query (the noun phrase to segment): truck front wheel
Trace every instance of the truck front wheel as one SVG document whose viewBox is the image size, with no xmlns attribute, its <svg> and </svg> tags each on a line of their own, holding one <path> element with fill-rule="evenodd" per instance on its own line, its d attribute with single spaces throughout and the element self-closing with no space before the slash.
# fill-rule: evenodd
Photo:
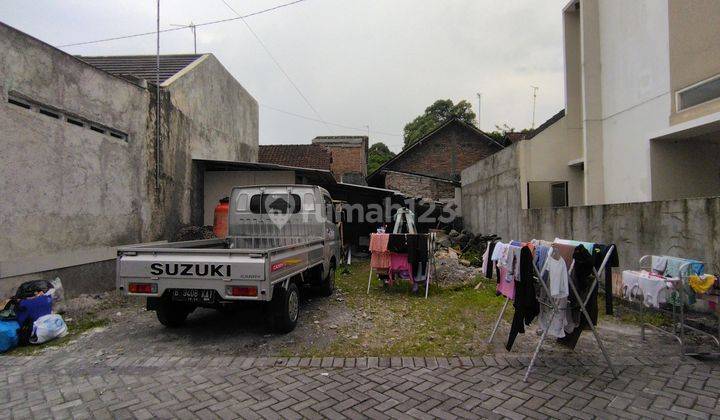
<svg viewBox="0 0 720 420">
<path fill-rule="evenodd" d="M 174 328 L 183 325 L 188 315 L 192 312 L 192 308 L 169 301 L 164 300 L 160 302 L 156 312 L 157 317 L 160 323 L 169 328 Z"/>
<path fill-rule="evenodd" d="M 293 331 L 297 323 L 299 314 L 299 289 L 295 283 L 289 283 L 287 290 L 279 288 L 275 292 L 272 301 L 274 316 L 274 325 L 276 330 L 281 333 L 287 333 Z"/>
</svg>

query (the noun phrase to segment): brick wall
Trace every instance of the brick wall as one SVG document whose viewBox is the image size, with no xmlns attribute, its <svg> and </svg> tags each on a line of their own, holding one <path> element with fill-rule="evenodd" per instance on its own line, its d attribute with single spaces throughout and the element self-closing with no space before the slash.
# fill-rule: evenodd
<svg viewBox="0 0 720 420">
<path fill-rule="evenodd" d="M 332 157 L 331 169 L 337 181 L 342 181 L 344 174 L 359 174 L 364 178 L 367 174 L 367 158 L 364 146 L 332 146 L 326 145 L 326 148 L 331 151 Z"/>
<path fill-rule="evenodd" d="M 420 174 L 424 174 L 442 178 L 451 179 L 455 176 L 459 176 L 462 170 L 500 150 L 494 144 L 483 135 L 472 129 L 457 122 L 448 125 L 443 129 L 434 134 L 432 138 L 426 139 L 423 144 L 409 150 L 386 169 Z"/>
<path fill-rule="evenodd" d="M 324 146 L 331 153 L 332 161 L 330 168 L 334 176 L 337 181 L 366 185 L 365 178 L 367 175 L 367 160 L 368 144 L 369 140 L 367 136 L 320 136 L 312 139 L 312 144 Z"/>
<path fill-rule="evenodd" d="M 455 189 L 453 183 L 442 181 L 427 177 L 403 173 L 388 171 L 385 175 L 385 188 L 395 190 L 412 197 L 421 197 L 425 199 L 436 201 L 446 201 L 454 199 Z"/>
</svg>

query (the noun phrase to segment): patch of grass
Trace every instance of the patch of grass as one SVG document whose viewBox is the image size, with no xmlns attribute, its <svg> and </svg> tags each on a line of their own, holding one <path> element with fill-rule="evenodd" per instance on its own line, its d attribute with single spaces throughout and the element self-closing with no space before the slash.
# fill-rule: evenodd
<svg viewBox="0 0 720 420">
<path fill-rule="evenodd" d="M 411 293 L 411 286 L 406 282 L 400 282 L 388 288 L 381 286 L 379 280 L 374 275 L 369 295 L 367 294 L 368 262 L 354 263 L 350 274 L 336 276 L 336 285 L 344 291 L 347 302 L 356 315 L 354 322 L 339 329 L 337 339 L 328 347 L 308 349 L 309 355 L 362 356 L 409 355 L 424 356 L 476 355 L 486 351 L 486 341 L 494 321 L 504 301 L 495 295 L 495 282 L 479 277 L 471 283 L 448 287 L 431 286 L 428 299 L 424 299 L 424 288 L 417 294 Z M 473 287 L 481 282 L 479 289 Z M 508 315 L 512 317 L 512 309 Z"/>
<path fill-rule="evenodd" d="M 644 309 L 644 316 L 641 317 L 639 303 L 630 303 L 618 297 L 613 297 L 614 316 L 605 315 L 605 298 L 601 294 L 598 298 L 598 306 L 603 318 L 610 319 L 633 325 L 639 326 L 644 323 L 650 324 L 656 326 L 667 326 L 672 324 L 671 316 L 648 307 Z"/>
<path fill-rule="evenodd" d="M 35 345 L 31 344 L 27 346 L 17 347 L 4 354 L 15 356 L 28 356 L 37 354 L 48 348 L 55 347 L 60 347 L 65 345 L 78 337 L 83 333 L 95 328 L 106 326 L 110 322 L 104 318 L 98 318 L 91 314 L 89 315 L 80 319 L 67 322 L 68 332 L 65 336 L 39 345 Z"/>
</svg>

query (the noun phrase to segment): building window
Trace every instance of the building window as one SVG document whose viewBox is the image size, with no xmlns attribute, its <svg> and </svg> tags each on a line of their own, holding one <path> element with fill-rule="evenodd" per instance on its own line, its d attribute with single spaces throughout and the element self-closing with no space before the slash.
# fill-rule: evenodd
<svg viewBox="0 0 720 420">
<path fill-rule="evenodd" d="M 681 111 L 701 104 L 707 102 L 720 98 L 720 75 L 718 75 L 706 80 L 681 90 L 677 92 L 676 99 L 677 107 L 677 111 Z"/>
<path fill-rule="evenodd" d="M 85 126 L 84 122 L 78 119 L 75 119 L 71 117 L 66 117 L 66 122 L 80 127 L 84 127 Z"/>
<path fill-rule="evenodd" d="M 60 119 L 60 115 L 56 112 L 46 108 L 39 108 L 39 113 L 52 118 L 56 119 Z"/>
<path fill-rule="evenodd" d="M 31 111 L 36 111 L 45 116 L 64 121 L 70 124 L 80 127 L 89 129 L 100 134 L 124 141 L 128 141 L 128 136 L 121 131 L 106 127 L 102 124 L 79 117 L 72 113 L 64 111 L 26 99 L 20 95 L 10 93 L 8 99 L 8 103 L 15 106 Z"/>
<path fill-rule="evenodd" d="M 21 100 L 10 97 L 9 99 L 8 97 L 8 103 L 21 107 L 28 110 L 32 108 L 31 105 Z"/>
<path fill-rule="evenodd" d="M 566 207 L 568 204 L 568 188 L 567 190 L 568 182 L 556 182 L 551 184 L 551 203 L 552 207 Z"/>
</svg>

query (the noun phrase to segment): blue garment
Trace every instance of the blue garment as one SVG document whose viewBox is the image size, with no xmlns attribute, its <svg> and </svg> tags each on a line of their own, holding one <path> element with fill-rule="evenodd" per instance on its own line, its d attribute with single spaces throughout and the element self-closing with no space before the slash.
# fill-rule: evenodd
<svg viewBox="0 0 720 420">
<path fill-rule="evenodd" d="M 0 321 L 0 353 L 5 352 L 17 346 L 18 342 L 18 338 L 17 331 L 21 326 L 15 321 Z"/>
<path fill-rule="evenodd" d="M 52 295 L 41 295 L 33 298 L 22 299 L 18 304 L 16 311 L 18 323 L 22 325 L 29 320 L 32 324 L 41 316 L 50 314 L 52 310 Z"/>
<path fill-rule="evenodd" d="M 664 275 L 668 277 L 680 277 L 681 274 L 686 274 L 688 275 L 693 273 L 699 275 L 704 274 L 704 264 L 696 260 L 685 259 L 681 258 L 666 256 L 667 260 L 667 263 Z M 691 264 L 687 268 L 687 272 L 681 273 L 682 266 L 687 263 Z"/>
<path fill-rule="evenodd" d="M 514 240 L 510 242 L 510 245 L 518 247 L 521 247 L 522 245 L 522 243 L 516 240 Z"/>
<path fill-rule="evenodd" d="M 535 247 L 534 263 L 538 270 L 542 270 L 544 266 L 547 256 L 551 248 L 543 245 L 540 245 Z"/>
</svg>

